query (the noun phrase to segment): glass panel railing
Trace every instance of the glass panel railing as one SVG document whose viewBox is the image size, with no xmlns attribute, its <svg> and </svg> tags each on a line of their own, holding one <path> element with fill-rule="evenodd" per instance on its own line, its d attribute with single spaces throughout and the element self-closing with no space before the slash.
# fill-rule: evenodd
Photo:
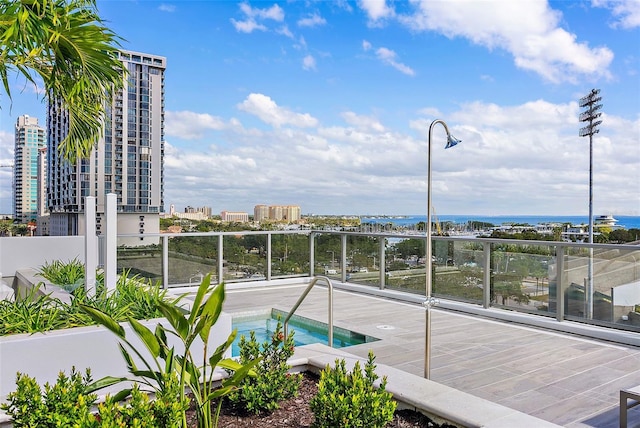
<svg viewBox="0 0 640 428">
<path fill-rule="evenodd" d="M 120 274 L 127 272 L 129 276 L 136 276 L 140 278 L 148 279 L 154 283 L 162 281 L 162 249 L 161 245 L 156 245 L 134 246 L 126 245 L 128 240 L 123 240 L 119 237 L 116 255 L 117 261 L 117 272 Z"/>
<path fill-rule="evenodd" d="M 340 265 L 341 243 L 341 237 L 337 234 L 331 234 L 323 233 L 318 235 L 314 246 L 315 260 L 315 265 L 314 270 L 317 275 L 324 275 L 332 279 L 339 280 L 341 276 L 342 269 Z"/>
<path fill-rule="evenodd" d="M 597 280 L 596 284 L 602 284 L 607 280 L 612 293 L 612 316 L 611 321 L 618 327 L 631 328 L 636 330 L 640 329 L 640 250 L 621 250 L 619 249 L 607 254 L 602 253 L 598 256 L 603 260 L 606 254 L 608 262 L 598 265 L 599 270 L 595 270 Z"/>
<path fill-rule="evenodd" d="M 550 309 L 549 300 L 549 279 L 550 264 L 554 263 L 555 246 L 548 245 L 531 245 L 519 243 L 512 244 L 498 244 L 492 246 L 493 250 L 491 256 L 492 269 L 491 282 L 491 299 L 493 305 L 521 311 L 545 313 L 547 315 L 555 315 Z"/>
<path fill-rule="evenodd" d="M 470 243 L 465 241 L 439 238 L 433 242 L 433 255 L 432 259 L 433 269 L 433 277 L 432 284 L 434 296 L 479 304 L 483 303 L 483 277 L 484 273 L 482 244 Z"/>
<path fill-rule="evenodd" d="M 168 285 L 196 285 L 200 283 L 202 279 L 206 274 L 211 273 L 211 279 L 212 283 L 217 282 L 218 236 L 214 235 L 205 235 L 201 236 L 173 236 L 168 239 Z"/>
<path fill-rule="evenodd" d="M 379 265 L 380 256 L 379 255 L 379 240 L 384 238 L 362 235 L 348 235 L 346 241 L 346 280 L 353 283 L 378 287 L 380 286 Z"/>
<path fill-rule="evenodd" d="M 305 234 L 274 234 L 271 238 L 271 255 L 272 271 L 271 273 L 273 278 L 281 278 L 301 276 L 309 276 L 310 268 L 309 262 L 310 258 L 309 249 L 309 235 Z"/>
<path fill-rule="evenodd" d="M 387 273 L 385 287 L 391 289 L 424 295 L 426 287 L 425 272 L 425 266 L 426 238 L 389 238 L 388 242 L 386 259 Z"/>
<path fill-rule="evenodd" d="M 236 235 L 227 235 L 223 237 L 223 279 L 226 282 L 241 281 L 250 281 L 265 280 L 267 277 L 267 259 L 268 235 L 264 234 L 240 234 Z"/>
<path fill-rule="evenodd" d="M 565 294 L 566 304 L 565 314 L 567 319 L 592 322 L 598 324 L 608 324 L 612 323 L 631 327 L 640 325 L 638 306 L 640 302 L 640 280 L 639 269 L 640 251 L 636 250 L 597 248 L 590 250 L 584 247 L 569 249 L 566 265 L 567 289 Z"/>
</svg>

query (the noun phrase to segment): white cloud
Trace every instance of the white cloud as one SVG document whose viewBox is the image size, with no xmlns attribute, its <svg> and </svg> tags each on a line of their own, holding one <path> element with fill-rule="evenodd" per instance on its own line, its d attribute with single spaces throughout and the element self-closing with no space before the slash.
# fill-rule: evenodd
<svg viewBox="0 0 640 428">
<path fill-rule="evenodd" d="M 284 26 L 283 26 L 276 30 L 277 33 L 285 36 L 292 39 L 295 37 L 293 34 L 285 24 Z"/>
<path fill-rule="evenodd" d="M 237 105 L 238 109 L 256 116 L 264 122 L 275 127 L 280 127 L 284 125 L 290 125 L 298 127 L 314 127 L 318 125 L 318 121 L 309 114 L 304 114 L 296 113 L 279 106 L 269 97 L 262 94 L 252 93 L 241 103 Z"/>
<path fill-rule="evenodd" d="M 157 8 L 161 11 L 170 13 L 175 11 L 177 6 L 163 3 Z"/>
<path fill-rule="evenodd" d="M 256 203 L 291 203 L 301 205 L 303 212 L 342 213 L 392 213 L 399 208 L 404 213 L 420 213 L 425 208 L 427 134 L 432 120 L 444 117 L 438 109 L 426 105 L 403 126 L 392 129 L 381 118 L 344 111 L 339 115 L 346 125 L 319 126 L 310 112 L 294 113 L 262 94 L 251 94 L 237 107 L 272 125 L 268 130 L 247 129 L 238 119 L 218 119 L 213 123 L 224 123 L 225 144 L 211 145 L 204 136 L 197 152 L 167 144 L 165 162 L 166 200 L 177 205 L 193 205 L 195 201 L 222 209 L 250 210 Z M 447 135 L 439 125 L 434 128 L 432 154 L 434 205 L 439 213 L 504 214 L 543 214 L 564 215 L 586 214 L 588 207 L 588 140 L 577 136 L 579 108 L 576 102 L 559 104 L 539 99 L 515 105 L 502 105 L 477 101 L 461 104 L 457 111 L 447 113 L 446 120 L 451 132 L 463 142 L 451 150 L 444 150 Z M 628 184 L 640 182 L 640 160 L 636 138 L 640 133 L 640 119 L 629 120 L 603 114 L 602 132 L 594 137 L 594 211 L 638 215 L 638 189 Z"/>
<path fill-rule="evenodd" d="M 251 33 L 256 30 L 263 31 L 267 31 L 267 27 L 261 24 L 259 24 L 253 19 L 248 19 L 244 21 L 236 21 L 235 19 L 231 19 L 231 21 L 237 31 L 244 33 Z"/>
<path fill-rule="evenodd" d="M 349 124 L 358 128 L 358 129 L 369 130 L 375 132 L 385 132 L 385 127 L 376 119 L 368 116 L 358 115 L 353 112 L 343 112 L 341 115 L 345 121 Z"/>
<path fill-rule="evenodd" d="M 369 51 L 372 47 L 371 43 L 366 40 L 363 40 L 362 45 L 363 50 L 365 51 Z"/>
<path fill-rule="evenodd" d="M 315 59 L 312 55 L 308 55 L 303 58 L 303 69 L 306 70 L 316 70 L 316 61 Z"/>
<path fill-rule="evenodd" d="M 603 7 L 611 9 L 611 13 L 616 19 L 612 25 L 615 28 L 632 29 L 640 27 L 640 1 L 636 0 L 592 0 L 592 5 L 595 7 Z"/>
<path fill-rule="evenodd" d="M 415 71 L 408 66 L 396 60 L 397 55 L 394 51 L 387 48 L 381 47 L 376 50 L 376 55 L 378 59 L 382 61 L 382 62 L 391 66 L 402 73 L 411 76 L 415 76 Z"/>
<path fill-rule="evenodd" d="M 284 21 L 284 12 L 282 8 L 276 4 L 275 4 L 269 8 L 263 9 L 257 8 L 253 8 L 247 3 L 242 3 L 240 6 L 241 11 L 248 17 L 253 18 L 268 19 L 280 22 Z"/>
<path fill-rule="evenodd" d="M 605 47 L 591 47 L 586 43 L 577 41 L 575 35 L 558 26 L 562 18 L 561 13 L 550 8 L 544 1 L 470 2 L 462 0 L 440 1 L 414 0 L 413 4 L 417 7 L 415 14 L 402 16 L 398 19 L 414 31 L 432 30 L 440 32 L 450 38 L 463 37 L 474 43 L 491 49 L 498 48 L 506 50 L 513 55 L 515 64 L 521 68 L 535 72 L 550 82 L 557 83 L 565 82 L 576 83 L 585 78 L 610 78 L 609 67 L 613 59 L 613 52 Z"/>
<path fill-rule="evenodd" d="M 220 118 L 207 114 L 197 113 L 189 111 L 166 111 L 165 116 L 165 123 L 166 135 L 173 136 L 186 140 L 190 140 L 202 138 L 208 130 L 221 130 L 225 128 L 225 122 Z"/>
<path fill-rule="evenodd" d="M 269 29 L 263 24 L 258 22 L 258 20 L 272 20 L 278 22 L 282 22 L 284 19 L 284 11 L 276 4 L 267 9 L 253 8 L 247 3 L 241 3 L 239 7 L 241 11 L 245 16 L 245 20 L 240 20 L 230 19 L 235 29 L 240 32 L 246 33 L 250 33 L 256 30 L 262 31 L 266 31 Z"/>
<path fill-rule="evenodd" d="M 297 25 L 300 27 L 310 27 L 308 28 L 322 26 L 326 24 L 326 20 L 322 17 L 316 13 L 313 14 L 305 18 L 298 20 Z"/>
<path fill-rule="evenodd" d="M 385 0 L 358 0 L 358 6 L 365 11 L 369 19 L 369 25 L 375 26 L 379 25 L 380 21 L 394 16 L 395 12 L 393 8 L 388 6 Z"/>
</svg>

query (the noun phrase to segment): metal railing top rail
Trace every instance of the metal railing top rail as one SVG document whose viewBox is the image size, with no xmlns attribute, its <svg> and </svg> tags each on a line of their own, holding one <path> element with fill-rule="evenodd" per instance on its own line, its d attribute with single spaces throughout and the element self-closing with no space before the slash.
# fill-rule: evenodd
<svg viewBox="0 0 640 428">
<path fill-rule="evenodd" d="M 314 234 L 318 235 L 323 234 L 390 238 L 411 239 L 426 238 L 426 234 L 408 234 L 396 232 L 361 232 L 314 229 L 301 229 L 299 230 L 256 231 L 227 231 L 197 232 L 171 233 L 125 234 L 117 234 L 118 238 L 143 237 L 190 237 L 213 236 L 272 235 L 305 235 Z M 594 243 L 555 241 L 529 240 L 498 238 L 463 236 L 432 236 L 432 239 L 438 241 L 451 241 L 483 243 L 522 245 L 549 246 L 558 246 L 578 248 L 586 248 L 615 249 L 631 251 L 635 251 L 640 250 L 640 244 L 622 244 Z"/>
<path fill-rule="evenodd" d="M 291 309 L 284 321 L 284 334 L 285 340 L 288 336 L 288 325 L 289 321 L 295 312 L 317 282 L 321 280 L 327 283 L 328 291 L 328 346 L 333 348 L 333 286 L 331 281 L 328 277 L 322 276 L 315 276 L 310 282 L 298 300 Z"/>
</svg>

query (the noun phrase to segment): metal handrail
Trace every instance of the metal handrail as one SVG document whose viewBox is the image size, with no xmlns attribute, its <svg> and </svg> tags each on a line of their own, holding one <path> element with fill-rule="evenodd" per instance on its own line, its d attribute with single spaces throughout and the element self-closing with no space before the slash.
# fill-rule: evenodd
<svg viewBox="0 0 640 428">
<path fill-rule="evenodd" d="M 296 303 L 290 311 L 284 321 L 284 337 L 288 338 L 288 324 L 289 320 L 312 289 L 319 280 L 322 280 L 326 282 L 328 289 L 328 346 L 333 347 L 333 286 L 330 279 L 324 276 L 315 276 L 307 287 Z"/>
</svg>

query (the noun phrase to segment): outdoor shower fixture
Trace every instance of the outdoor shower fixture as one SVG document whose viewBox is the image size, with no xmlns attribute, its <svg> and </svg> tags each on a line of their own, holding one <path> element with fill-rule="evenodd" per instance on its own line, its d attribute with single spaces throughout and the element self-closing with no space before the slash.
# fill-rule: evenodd
<svg viewBox="0 0 640 428">
<path fill-rule="evenodd" d="M 462 141 L 452 136 L 446 124 L 443 120 L 437 119 L 432 122 L 429 128 L 428 141 L 427 185 L 427 212 L 426 235 L 426 288 L 426 299 L 423 305 L 426 309 L 425 330 L 425 348 L 424 377 L 430 379 L 431 333 L 431 309 L 439 302 L 432 295 L 432 249 L 431 216 L 432 210 L 431 167 L 432 153 L 431 146 L 433 129 L 436 124 L 441 124 L 445 129 L 447 136 L 447 141 L 445 149 L 451 148 Z"/>
</svg>

